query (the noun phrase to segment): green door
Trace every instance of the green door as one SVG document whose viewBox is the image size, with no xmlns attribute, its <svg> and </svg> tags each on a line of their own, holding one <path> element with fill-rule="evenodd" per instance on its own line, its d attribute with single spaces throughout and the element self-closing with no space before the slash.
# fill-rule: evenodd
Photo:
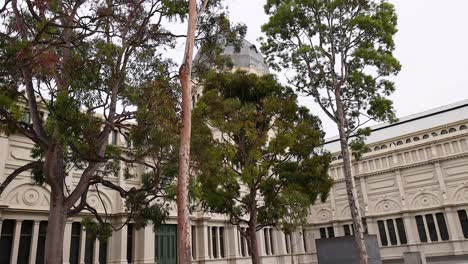
<svg viewBox="0 0 468 264">
<path fill-rule="evenodd" d="M 177 242 L 176 238 L 177 234 L 177 225 L 160 225 L 156 231 L 155 238 L 155 248 L 156 264 L 177 264 Z"/>
</svg>

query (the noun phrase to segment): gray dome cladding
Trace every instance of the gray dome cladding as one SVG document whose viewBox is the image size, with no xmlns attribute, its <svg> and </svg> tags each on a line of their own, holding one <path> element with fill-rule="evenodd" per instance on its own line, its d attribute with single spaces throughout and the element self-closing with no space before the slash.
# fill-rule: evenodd
<svg viewBox="0 0 468 264">
<path fill-rule="evenodd" d="M 258 50 L 255 45 L 251 43 L 244 39 L 241 46 L 239 51 L 236 51 L 234 45 L 227 45 L 224 50 L 223 54 L 229 56 L 233 61 L 235 67 L 250 68 L 254 68 L 260 72 L 268 74 L 269 70 L 265 62 L 263 57 Z"/>
<path fill-rule="evenodd" d="M 268 66 L 266 64 L 263 57 L 258 50 L 255 45 L 251 43 L 244 39 L 242 42 L 239 50 L 236 50 L 235 46 L 231 44 L 227 44 L 224 48 L 222 55 L 229 56 L 231 59 L 235 68 L 250 68 L 255 69 L 258 73 L 268 74 L 269 72 Z M 204 63 L 199 50 L 194 59 L 195 62 Z"/>
</svg>

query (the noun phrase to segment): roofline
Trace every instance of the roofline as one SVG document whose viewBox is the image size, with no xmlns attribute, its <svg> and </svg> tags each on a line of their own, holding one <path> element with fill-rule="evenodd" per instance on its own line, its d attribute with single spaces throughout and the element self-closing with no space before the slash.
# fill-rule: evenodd
<svg viewBox="0 0 468 264">
<path fill-rule="evenodd" d="M 376 125 L 370 128 L 372 132 L 382 130 L 391 127 L 396 126 L 414 121 L 422 119 L 433 116 L 465 107 L 468 107 L 468 100 L 464 100 L 457 103 L 452 104 L 440 107 L 440 110 L 434 111 L 429 110 L 421 113 L 421 115 L 416 114 L 408 116 L 407 119 L 393 123 L 385 123 Z M 329 138 L 327 142 L 327 138 L 322 145 L 323 146 L 327 144 L 332 143 L 339 141 L 339 137 L 335 137 Z M 355 137 L 355 135 L 351 135 L 350 138 Z M 423 114 L 426 112 L 428 114 Z M 431 109 L 434 110 L 436 109 Z"/>
</svg>

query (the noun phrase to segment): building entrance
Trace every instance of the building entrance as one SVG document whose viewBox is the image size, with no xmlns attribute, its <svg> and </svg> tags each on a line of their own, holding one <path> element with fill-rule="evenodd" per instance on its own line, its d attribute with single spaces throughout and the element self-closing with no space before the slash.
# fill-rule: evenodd
<svg viewBox="0 0 468 264">
<path fill-rule="evenodd" d="M 157 229 L 155 235 L 155 255 L 157 264 L 177 264 L 177 225 L 160 225 Z"/>
</svg>

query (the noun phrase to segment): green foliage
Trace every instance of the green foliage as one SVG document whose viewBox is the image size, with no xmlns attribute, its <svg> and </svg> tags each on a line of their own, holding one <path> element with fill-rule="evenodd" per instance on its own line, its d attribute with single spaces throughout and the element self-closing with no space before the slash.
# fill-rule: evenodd
<svg viewBox="0 0 468 264">
<path fill-rule="evenodd" d="M 267 56 L 267 61 L 276 69 L 294 69 L 291 82 L 298 90 L 314 97 L 316 101 L 334 122 L 339 122 L 336 104 L 342 105 L 345 119 L 343 123 L 349 136 L 369 120 L 396 122 L 392 101 L 387 98 L 395 89 L 393 82 L 385 77 L 397 74 L 402 67 L 393 54 L 395 44 L 393 38 L 397 31 L 397 16 L 393 5 L 384 0 L 353 0 L 349 1 L 335 0 L 268 0 L 265 6 L 265 12 L 270 16 L 269 20 L 262 28 L 266 35 L 261 49 Z M 357 141 L 354 145 L 358 147 Z"/>
<path fill-rule="evenodd" d="M 204 82 L 204 94 L 197 103 L 193 113 L 194 123 L 192 141 L 194 153 L 194 171 L 199 172 L 197 189 L 206 209 L 213 212 L 228 214 L 233 223 L 248 222 L 249 216 L 258 215 L 258 226 L 276 225 L 285 217 L 297 216 L 302 219 L 306 214 L 302 213 L 319 198 L 325 199 L 332 182 L 327 173 L 330 155 L 316 151 L 320 144 L 322 135 L 318 118 L 310 114 L 308 110 L 297 105 L 297 97 L 291 89 L 283 86 L 271 75 L 259 76 L 240 71 L 232 73 L 210 72 Z M 289 205 L 290 210 L 284 210 Z"/>
<path fill-rule="evenodd" d="M 115 2 L 86 0 L 73 3 L 72 9 L 67 2 L 52 0 L 38 8 L 29 8 L 24 1 L 8 2 L 5 8 L 12 11 L 12 5 L 17 5 L 19 12 L 5 12 L 0 24 L 0 132 L 21 133 L 31 139 L 36 145 L 31 154 L 34 159 L 44 161 L 43 164 L 63 164 L 62 172 L 47 175 L 52 169 L 37 167 L 32 170 L 33 180 L 39 184 L 56 183 L 68 176 L 68 172 L 73 171 L 75 177 L 80 170 L 93 176 L 91 181 L 80 181 L 80 190 L 86 190 L 94 184 L 98 187 L 100 182 L 117 191 L 126 201 L 130 219 L 142 226 L 150 221 L 157 225 L 163 221 L 168 213 L 167 201 L 176 197 L 173 186 L 177 170 L 180 123 L 180 89 L 177 80 L 177 65 L 166 57 L 167 50 L 173 49 L 178 38 L 175 33 L 164 27 L 166 21 L 184 21 L 188 15 L 187 1 L 119 1 Z M 196 44 L 203 46 L 209 58 L 218 58 L 214 65 L 225 63 L 220 58 L 222 40 L 238 42 L 245 33 L 245 26 L 231 23 L 221 4 L 221 0 L 210 0 L 206 10 L 198 19 Z M 107 178 L 119 175 L 123 172 L 125 179 L 141 179 L 142 186 L 125 190 Z M 33 124 L 21 118 L 27 113 L 34 119 Z M 118 139 L 116 144 L 110 144 L 115 134 Z M 98 229 L 89 220 L 89 229 Z M 75 194 L 59 189 L 57 193 Z M 126 145 L 119 141 L 123 136 L 127 141 Z M 192 183 L 194 196 L 197 186 Z M 55 155 L 47 155 L 52 148 Z M 71 21 L 79 22 L 69 25 Z"/>
<path fill-rule="evenodd" d="M 91 233 L 94 236 L 100 240 L 98 241 L 107 241 L 107 240 L 112 234 L 112 228 L 111 224 L 107 223 L 101 223 L 95 222 L 92 218 L 88 217 L 84 217 L 81 222 L 81 223 L 86 230 L 86 231 Z"/>
</svg>

